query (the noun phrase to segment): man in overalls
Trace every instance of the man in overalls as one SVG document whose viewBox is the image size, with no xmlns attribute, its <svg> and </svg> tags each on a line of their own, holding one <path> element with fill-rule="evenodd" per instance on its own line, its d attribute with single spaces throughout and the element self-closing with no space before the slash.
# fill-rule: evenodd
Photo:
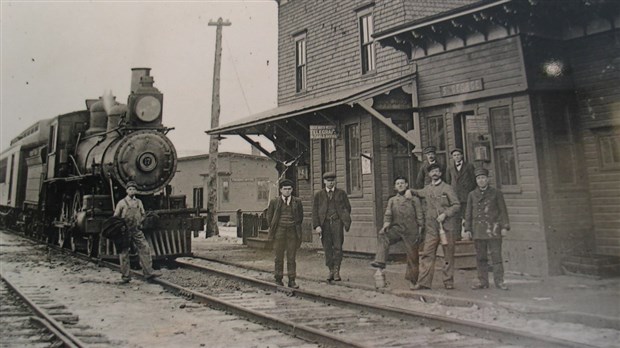
<svg viewBox="0 0 620 348">
<path fill-rule="evenodd" d="M 122 275 L 121 283 L 127 283 L 131 281 L 129 253 L 131 245 L 137 250 L 140 264 L 142 268 L 144 276 L 147 280 L 151 279 L 160 275 L 159 272 L 154 272 L 152 265 L 151 253 L 149 245 L 142 231 L 139 229 L 145 215 L 145 211 L 142 203 L 140 199 L 136 198 L 137 188 L 137 184 L 133 181 L 129 181 L 126 186 L 126 190 L 127 196 L 118 203 L 115 210 L 114 216 L 124 219 L 126 223 L 129 242 L 125 244 L 119 255 L 120 267 Z"/>
</svg>

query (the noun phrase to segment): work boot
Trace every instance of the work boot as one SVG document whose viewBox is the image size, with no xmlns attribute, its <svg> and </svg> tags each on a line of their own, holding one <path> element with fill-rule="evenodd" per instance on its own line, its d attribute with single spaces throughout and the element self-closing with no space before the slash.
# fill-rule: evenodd
<svg viewBox="0 0 620 348">
<path fill-rule="evenodd" d="M 479 282 L 471 286 L 471 289 L 475 290 L 486 289 L 489 287 L 488 283 L 483 283 Z"/>
<path fill-rule="evenodd" d="M 282 277 L 276 277 L 275 280 L 275 284 L 280 286 L 284 286 L 284 284 L 282 280 Z"/>
<path fill-rule="evenodd" d="M 297 285 L 294 278 L 289 278 L 288 285 L 289 288 L 293 288 L 295 289 L 299 288 L 299 285 Z"/>
<path fill-rule="evenodd" d="M 334 271 L 331 267 L 329 270 L 329 272 L 327 278 L 327 280 L 328 282 L 334 280 Z"/>
<path fill-rule="evenodd" d="M 385 263 L 376 261 L 372 261 L 374 262 L 371 262 L 370 266 L 376 268 L 385 269 L 386 265 Z"/>
<path fill-rule="evenodd" d="M 334 281 L 340 281 L 342 280 L 339 273 L 340 267 L 341 266 L 334 266 L 333 277 Z"/>
<path fill-rule="evenodd" d="M 496 283 L 496 287 L 499 289 L 504 290 L 509 290 L 509 288 L 503 281 L 501 282 Z"/>
</svg>

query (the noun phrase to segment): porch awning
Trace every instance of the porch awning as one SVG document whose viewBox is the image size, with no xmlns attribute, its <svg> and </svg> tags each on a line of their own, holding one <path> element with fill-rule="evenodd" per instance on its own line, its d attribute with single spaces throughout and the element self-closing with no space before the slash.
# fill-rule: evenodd
<svg viewBox="0 0 620 348">
<path fill-rule="evenodd" d="M 208 130 L 206 133 L 212 135 L 237 134 L 244 134 L 249 135 L 262 133 L 261 126 L 272 122 L 290 118 L 297 116 L 328 109 L 337 106 L 360 102 L 364 100 L 387 92 L 412 82 L 416 73 L 411 73 L 392 80 L 384 81 L 370 85 L 366 85 L 340 91 L 323 96 L 289 104 L 261 112 L 246 118 Z"/>
</svg>

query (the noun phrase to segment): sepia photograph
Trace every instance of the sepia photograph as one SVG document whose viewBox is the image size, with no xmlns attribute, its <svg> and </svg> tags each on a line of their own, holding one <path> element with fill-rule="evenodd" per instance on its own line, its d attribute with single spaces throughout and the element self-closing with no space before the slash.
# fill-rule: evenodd
<svg viewBox="0 0 620 348">
<path fill-rule="evenodd" d="M 620 0 L 0 0 L 0 346 L 14 347 L 617 347 L 620 337 Z"/>
</svg>

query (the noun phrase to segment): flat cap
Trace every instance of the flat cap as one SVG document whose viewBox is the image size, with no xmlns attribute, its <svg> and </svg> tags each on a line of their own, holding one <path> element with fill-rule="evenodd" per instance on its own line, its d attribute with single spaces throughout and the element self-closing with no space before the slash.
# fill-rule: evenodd
<svg viewBox="0 0 620 348">
<path fill-rule="evenodd" d="M 134 181 L 129 181 L 128 183 L 127 181 L 126 187 L 127 189 L 131 187 L 137 188 L 137 183 Z"/>
<path fill-rule="evenodd" d="M 289 179 L 284 179 L 279 182 L 279 188 L 281 188 L 285 186 L 289 186 L 293 187 L 294 186 L 293 181 L 292 181 Z"/>
<path fill-rule="evenodd" d="M 440 169 L 441 171 L 441 167 L 438 163 L 434 162 L 436 163 L 430 164 L 427 168 L 427 172 L 429 172 L 434 169 Z"/>
<path fill-rule="evenodd" d="M 463 150 L 459 148 L 455 148 L 451 150 L 450 154 L 453 154 L 454 152 L 458 152 L 462 154 L 463 154 Z"/>
<path fill-rule="evenodd" d="M 489 172 L 487 169 L 483 168 L 476 168 L 474 172 L 475 176 L 476 177 L 481 175 L 488 176 Z"/>
<path fill-rule="evenodd" d="M 331 179 L 336 178 L 336 176 L 335 172 L 327 172 L 323 174 L 323 179 Z"/>
<path fill-rule="evenodd" d="M 434 146 L 428 146 L 423 149 L 423 154 L 434 153 L 436 152 L 436 147 Z"/>
</svg>

